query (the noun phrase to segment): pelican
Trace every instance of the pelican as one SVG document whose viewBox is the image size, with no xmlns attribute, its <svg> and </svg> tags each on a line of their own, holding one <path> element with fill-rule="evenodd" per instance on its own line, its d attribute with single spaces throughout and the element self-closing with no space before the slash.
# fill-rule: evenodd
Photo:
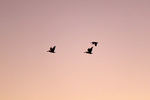
<svg viewBox="0 0 150 100">
<path fill-rule="evenodd" d="M 46 51 L 48 52 L 55 53 L 54 50 L 55 52 L 55 47 L 57 46 L 52 47 L 54 48 L 50 47 L 50 50 Z"/>
<path fill-rule="evenodd" d="M 94 45 L 97 46 L 98 42 L 90 42 Z"/>
<path fill-rule="evenodd" d="M 88 48 L 86 52 L 83 52 L 89 54 L 93 54 L 92 51 L 93 47 L 89 48 Z"/>
</svg>

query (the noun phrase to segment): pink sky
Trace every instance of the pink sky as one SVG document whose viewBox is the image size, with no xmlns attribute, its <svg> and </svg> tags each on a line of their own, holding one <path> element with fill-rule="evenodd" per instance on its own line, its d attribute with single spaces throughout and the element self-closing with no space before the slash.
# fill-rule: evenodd
<svg viewBox="0 0 150 100">
<path fill-rule="evenodd" d="M 150 0 L 0 0 L 0 47 L 1 45 L 0 54 L 0 100 L 150 100 L 150 32 Z M 88 48 L 92 46 L 90 43 L 92 41 L 97 41 L 99 42 L 98 46 L 93 48 L 93 55 L 88 55 L 83 53 Z M 56 45 L 56 54 L 53 54 L 46 52 L 50 46 L 53 46 Z"/>
</svg>

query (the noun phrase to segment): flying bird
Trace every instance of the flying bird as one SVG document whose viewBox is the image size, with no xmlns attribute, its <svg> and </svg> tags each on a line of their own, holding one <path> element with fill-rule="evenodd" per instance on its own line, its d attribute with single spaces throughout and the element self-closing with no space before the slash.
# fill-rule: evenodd
<svg viewBox="0 0 150 100">
<path fill-rule="evenodd" d="M 97 46 L 98 42 L 90 42 L 94 45 Z"/>
<path fill-rule="evenodd" d="M 46 51 L 48 52 L 55 53 L 54 50 L 55 52 L 55 47 L 57 46 L 52 47 L 54 48 L 50 47 L 50 50 Z"/>
<path fill-rule="evenodd" d="M 89 54 L 93 54 L 92 51 L 93 47 L 89 48 L 88 48 L 86 52 L 83 52 Z"/>
</svg>

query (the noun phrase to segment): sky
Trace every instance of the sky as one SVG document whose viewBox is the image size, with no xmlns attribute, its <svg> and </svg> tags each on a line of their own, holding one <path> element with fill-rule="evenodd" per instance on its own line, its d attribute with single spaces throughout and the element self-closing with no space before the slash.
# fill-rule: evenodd
<svg viewBox="0 0 150 100">
<path fill-rule="evenodd" d="M 150 32 L 150 0 L 0 0 L 0 76 L 0 100 L 150 100 Z M 89 48 L 93 46 L 90 42 L 97 41 L 99 42 L 98 46 L 94 47 L 92 55 L 83 53 Z M 46 52 L 49 48 L 55 46 L 56 46 L 56 53 L 54 54 Z"/>
</svg>

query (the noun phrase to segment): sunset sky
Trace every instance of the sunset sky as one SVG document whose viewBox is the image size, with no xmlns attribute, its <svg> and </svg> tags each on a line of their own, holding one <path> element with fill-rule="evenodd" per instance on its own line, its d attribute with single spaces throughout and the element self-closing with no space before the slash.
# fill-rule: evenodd
<svg viewBox="0 0 150 100">
<path fill-rule="evenodd" d="M 150 100 L 150 0 L 0 0 L 0 100 Z M 89 48 L 92 47 L 91 41 L 97 41 L 99 42 L 98 46 L 93 48 L 93 54 L 91 55 L 83 53 Z M 46 52 L 52 46 L 56 46 L 56 53 L 54 54 Z"/>
</svg>

